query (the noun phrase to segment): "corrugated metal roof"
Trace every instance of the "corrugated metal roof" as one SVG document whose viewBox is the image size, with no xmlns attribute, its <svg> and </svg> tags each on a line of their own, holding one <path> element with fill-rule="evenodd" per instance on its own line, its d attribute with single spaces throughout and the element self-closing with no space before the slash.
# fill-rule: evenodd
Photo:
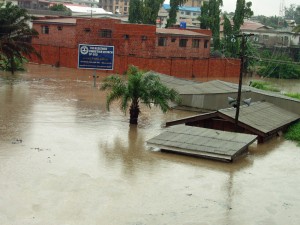
<svg viewBox="0 0 300 225">
<path fill-rule="evenodd" d="M 53 19 L 37 20 L 33 20 L 33 23 L 50 23 L 65 24 L 70 24 L 75 25 L 76 23 L 76 18 L 59 18 L 57 19 Z"/>
<path fill-rule="evenodd" d="M 218 80 L 214 80 L 202 83 L 189 80 L 180 79 L 165 75 L 159 74 L 157 75 L 159 75 L 162 82 L 169 87 L 176 89 L 181 95 L 202 94 L 210 94 L 231 93 L 236 93 L 238 89 L 238 85 L 236 84 L 231 83 Z M 243 87 L 243 91 L 245 91 L 244 89 Z M 245 89 L 248 90 L 250 89 Z"/>
<path fill-rule="evenodd" d="M 165 150 L 167 150 L 195 155 L 223 160 L 232 160 L 241 150 L 245 150 L 247 147 L 249 145 L 256 140 L 257 136 L 253 135 L 238 133 L 228 132 L 204 128 L 181 125 L 177 125 L 169 128 L 164 132 L 153 138 L 147 141 L 147 144 L 155 146 Z"/>
<path fill-rule="evenodd" d="M 240 106 L 239 121 L 264 133 L 267 133 L 277 129 L 299 119 L 300 117 L 299 115 L 278 107 L 273 104 L 266 102 L 256 102 L 248 106 Z M 233 119 L 235 118 L 236 110 L 235 108 L 230 108 L 226 109 L 222 109 L 217 111 Z"/>
<path fill-rule="evenodd" d="M 184 29 L 178 29 L 160 28 L 156 28 L 156 33 L 159 34 L 164 34 L 181 35 L 197 37 L 211 37 L 208 35 L 204 34 L 188 30 Z"/>
</svg>

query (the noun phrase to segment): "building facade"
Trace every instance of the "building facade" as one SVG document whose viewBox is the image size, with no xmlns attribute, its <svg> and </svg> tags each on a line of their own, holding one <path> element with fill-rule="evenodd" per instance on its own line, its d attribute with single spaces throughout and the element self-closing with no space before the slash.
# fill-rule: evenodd
<svg viewBox="0 0 300 225">
<path fill-rule="evenodd" d="M 112 14 L 128 15 L 129 13 L 129 0 L 99 0 L 99 7 L 104 9 L 105 10 L 114 13 Z"/>
<path fill-rule="evenodd" d="M 78 48 L 79 44 L 103 45 L 114 46 L 114 67 L 112 72 L 121 74 L 125 72 L 130 64 L 137 66 L 141 69 L 154 71 L 178 77 L 192 78 L 221 77 L 234 77 L 239 75 L 239 60 L 219 59 L 210 59 L 210 44 L 211 32 L 208 30 L 192 29 L 165 29 L 157 28 L 153 25 L 133 24 L 123 23 L 120 19 L 104 18 L 61 18 L 59 19 L 53 19 L 37 20 L 33 21 L 33 28 L 39 32 L 39 38 L 33 40 L 33 45 L 42 56 L 42 60 L 38 59 L 33 56 L 32 61 L 37 63 L 74 68 L 78 68 Z"/>
</svg>

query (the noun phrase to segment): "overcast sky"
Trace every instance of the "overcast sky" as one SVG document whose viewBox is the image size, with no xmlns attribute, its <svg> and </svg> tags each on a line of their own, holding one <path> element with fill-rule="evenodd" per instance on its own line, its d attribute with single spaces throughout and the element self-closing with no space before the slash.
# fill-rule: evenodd
<svg viewBox="0 0 300 225">
<path fill-rule="evenodd" d="M 254 13 L 254 15 L 261 15 L 270 16 L 279 15 L 280 4 L 281 0 L 245 0 L 247 1 L 251 1 L 252 3 L 252 9 Z M 223 0 L 223 6 L 222 11 L 233 12 L 235 11 L 236 1 L 237 0 Z M 289 8 L 290 4 L 296 4 L 300 5 L 300 1 L 298 0 L 285 0 L 285 6 Z"/>
<path fill-rule="evenodd" d="M 252 3 L 252 10 L 254 11 L 254 15 L 261 15 L 270 16 L 279 15 L 280 4 L 281 0 L 245 0 L 247 1 L 251 1 Z M 233 12 L 235 11 L 236 1 L 237 0 L 223 0 L 223 6 L 222 11 Z M 300 5 L 300 0 L 285 0 L 285 6 L 288 7 L 292 4 Z M 165 0 L 165 3 L 168 4 L 170 0 Z"/>
</svg>

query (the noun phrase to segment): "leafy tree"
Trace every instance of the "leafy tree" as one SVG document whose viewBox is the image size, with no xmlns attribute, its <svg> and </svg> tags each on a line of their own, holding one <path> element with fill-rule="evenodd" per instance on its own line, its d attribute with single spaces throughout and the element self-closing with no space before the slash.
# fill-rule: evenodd
<svg viewBox="0 0 300 225">
<path fill-rule="evenodd" d="M 268 51 L 266 51 L 262 53 L 262 58 L 267 59 L 269 60 L 261 62 L 260 69 L 258 70 L 258 74 L 265 77 L 277 78 L 288 79 L 299 79 L 300 77 L 300 70 L 299 65 L 297 68 L 297 65 L 293 64 L 293 60 L 288 56 L 284 54 L 279 54 L 273 55 Z"/>
<path fill-rule="evenodd" d="M 128 19 L 129 23 L 138 23 L 138 24 L 142 23 L 143 19 L 143 14 L 142 16 L 143 8 L 143 2 L 140 0 L 130 0 L 129 5 L 129 14 Z"/>
<path fill-rule="evenodd" d="M 214 50 L 220 50 L 220 15 L 221 11 L 220 7 L 222 6 L 223 2 L 222 0 L 211 0 L 207 3 L 204 3 L 204 11 L 201 12 L 200 21 L 202 23 L 201 27 L 206 29 L 209 28 L 212 30 L 213 42 Z"/>
<path fill-rule="evenodd" d="M 223 5 L 223 1 L 221 0 L 210 0 L 209 3 L 209 15 L 211 19 L 210 24 L 210 29 L 212 30 L 213 42 L 214 50 L 219 50 L 220 48 L 220 15 L 221 11 L 220 7 Z"/>
<path fill-rule="evenodd" d="M 169 15 L 169 19 L 167 19 L 167 23 L 166 27 L 172 27 L 175 23 L 176 25 L 177 10 L 178 12 L 179 6 L 180 6 L 184 4 L 187 0 L 170 0 L 170 6 Z"/>
<path fill-rule="evenodd" d="M 200 22 L 200 28 L 203 29 L 208 29 L 210 26 L 209 8 L 208 2 L 204 1 L 206 2 L 203 2 L 203 6 L 201 8 L 201 13 L 199 18 L 198 18 Z"/>
<path fill-rule="evenodd" d="M 48 8 L 52 11 L 57 11 L 66 12 L 67 15 L 71 15 L 72 14 L 70 9 L 69 9 L 65 6 L 62 4 L 55 4 L 51 6 Z"/>
<path fill-rule="evenodd" d="M 229 19 L 226 15 L 223 16 L 224 20 L 223 25 L 223 29 L 224 37 L 222 41 L 223 49 L 223 53 L 228 57 L 232 57 L 232 52 L 233 44 L 232 39 L 233 41 L 233 32 L 231 23 Z"/>
<path fill-rule="evenodd" d="M 251 10 L 252 2 L 247 2 L 244 0 L 237 0 L 236 5 L 235 13 L 233 19 L 233 24 L 234 22 L 233 28 L 233 32 L 236 34 L 238 34 L 240 31 L 241 24 L 242 26 L 244 22 L 244 19 L 249 18 L 253 15 L 253 11 Z"/>
<path fill-rule="evenodd" d="M 298 25 L 297 26 L 293 28 L 293 32 L 298 33 L 300 33 L 300 24 Z"/>
<path fill-rule="evenodd" d="M 275 16 L 268 17 L 261 15 L 255 17 L 259 22 L 266 26 L 272 27 L 276 29 L 279 28 L 287 27 L 288 25 L 284 19 L 283 21 L 283 18 Z"/>
<path fill-rule="evenodd" d="M 28 60 L 24 57 L 20 60 L 19 58 L 15 58 L 14 56 L 14 65 L 13 63 L 14 68 L 11 68 L 12 64 L 10 63 L 10 59 L 9 61 L 5 56 L 2 56 L 2 60 L 0 60 L 0 70 L 8 71 L 12 71 L 12 69 L 19 71 L 23 71 L 25 70 L 24 66 L 24 62 L 28 62 Z"/>
<path fill-rule="evenodd" d="M 6 5 L 0 4 L 0 60 L 7 60 L 8 64 L 7 68 L 8 67 L 13 74 L 16 71 L 17 67 L 16 61 L 23 62 L 24 55 L 28 57 L 33 53 L 40 57 L 39 55 L 31 44 L 31 38 L 38 36 L 38 32 L 28 26 L 31 19 L 26 10 L 14 5 L 9 1 Z"/>
<path fill-rule="evenodd" d="M 139 103 L 141 102 L 150 108 L 152 105 L 159 106 L 162 111 L 165 112 L 170 109 L 168 102 L 171 101 L 179 101 L 179 95 L 174 89 L 170 89 L 161 83 L 159 76 L 154 74 L 150 72 L 146 73 L 133 66 L 130 66 L 126 74 L 128 78 L 127 82 L 118 76 L 116 75 L 112 75 L 105 78 L 101 87 L 101 90 L 110 90 L 107 96 L 106 103 L 108 111 L 109 110 L 111 103 L 117 100 L 121 101 L 120 102 L 120 108 L 126 113 L 130 103 L 129 113 L 130 111 L 130 124 L 138 124 L 138 117 L 140 113 Z"/>
<path fill-rule="evenodd" d="M 129 4 L 129 14 L 128 21 L 131 23 L 137 23 L 142 24 L 140 23 L 147 24 L 151 24 L 155 25 L 159 10 L 164 1 L 165 0 L 131 0 Z"/>
<path fill-rule="evenodd" d="M 300 24 L 300 5 L 291 4 L 288 9 L 286 6 L 285 11 L 285 19 L 290 20 L 295 20 L 296 24 Z"/>
</svg>

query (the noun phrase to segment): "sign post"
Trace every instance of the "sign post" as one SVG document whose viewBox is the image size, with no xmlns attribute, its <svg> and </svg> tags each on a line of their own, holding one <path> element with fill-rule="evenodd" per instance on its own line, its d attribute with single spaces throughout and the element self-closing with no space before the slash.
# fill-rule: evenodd
<svg viewBox="0 0 300 225">
<path fill-rule="evenodd" d="M 79 44 L 78 49 L 78 68 L 83 69 L 92 69 L 94 70 L 93 77 L 94 83 L 94 87 L 96 87 L 96 78 L 99 78 L 96 74 L 96 70 L 113 70 L 114 64 L 114 46 L 94 45 L 83 44 Z"/>
<path fill-rule="evenodd" d="M 78 68 L 83 69 L 107 70 L 113 70 L 114 62 L 114 46 L 95 45 L 83 44 L 79 44 L 78 49 Z"/>
</svg>

